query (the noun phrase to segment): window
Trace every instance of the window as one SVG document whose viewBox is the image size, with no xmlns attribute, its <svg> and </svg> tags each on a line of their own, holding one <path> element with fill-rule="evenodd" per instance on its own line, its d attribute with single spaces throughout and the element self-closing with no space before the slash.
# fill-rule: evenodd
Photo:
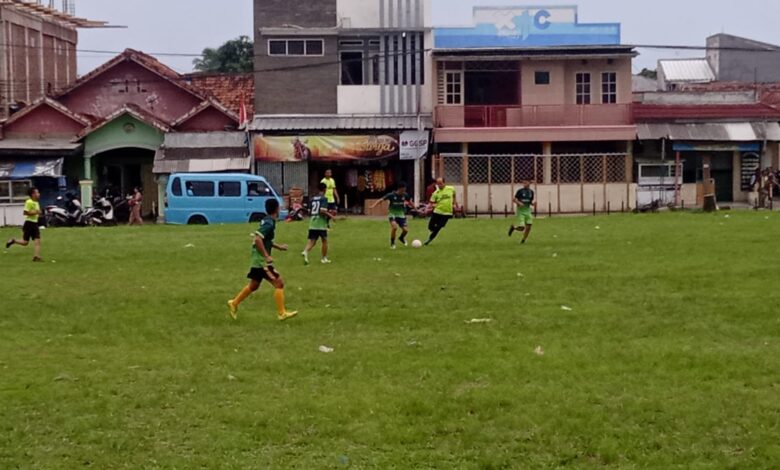
<svg viewBox="0 0 780 470">
<path fill-rule="evenodd" d="M 218 188 L 219 189 L 218 194 L 221 197 L 241 197 L 241 186 L 240 182 L 220 182 Z"/>
<path fill-rule="evenodd" d="M 549 85 L 550 83 L 550 72 L 548 71 L 536 71 L 535 74 L 535 84 L 538 85 Z"/>
<path fill-rule="evenodd" d="M 458 105 L 462 104 L 463 84 L 463 72 L 459 71 L 455 72 L 446 71 L 445 74 L 445 104 Z"/>
<path fill-rule="evenodd" d="M 187 195 L 193 197 L 214 197 L 215 183 L 211 181 L 192 181 L 186 183 Z"/>
<path fill-rule="evenodd" d="M 265 183 L 261 182 L 249 182 L 247 187 L 248 191 L 247 193 L 249 197 L 263 197 L 271 195 L 271 191 L 269 187 Z"/>
<path fill-rule="evenodd" d="M 29 196 L 28 192 L 32 185 L 31 181 L 27 180 L 20 180 L 10 181 L 6 180 L 4 181 L 0 181 L 0 204 L 17 203 L 22 203 L 26 201 Z"/>
<path fill-rule="evenodd" d="M 322 40 L 306 40 L 306 55 L 317 56 L 322 56 L 324 53 L 324 44 Z"/>
<path fill-rule="evenodd" d="M 268 56 L 320 56 L 324 55 L 324 40 L 320 39 L 312 40 L 292 39 L 280 40 L 268 40 Z"/>
<path fill-rule="evenodd" d="M 603 72 L 602 75 L 602 103 L 607 104 L 612 104 L 617 103 L 617 72 Z"/>
<path fill-rule="evenodd" d="M 587 105 L 591 104 L 591 73 L 576 73 L 576 103 L 579 105 Z"/>
<path fill-rule="evenodd" d="M 178 177 L 173 180 L 172 187 L 172 194 L 175 196 L 182 196 L 182 190 L 181 181 Z"/>
<path fill-rule="evenodd" d="M 341 70 L 341 85 L 364 85 L 363 66 L 363 52 L 340 52 Z"/>
</svg>

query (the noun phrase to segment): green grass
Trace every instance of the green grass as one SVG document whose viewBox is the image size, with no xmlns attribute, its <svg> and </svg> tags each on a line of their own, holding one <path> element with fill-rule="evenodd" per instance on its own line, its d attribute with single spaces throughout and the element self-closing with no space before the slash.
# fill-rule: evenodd
<svg viewBox="0 0 780 470">
<path fill-rule="evenodd" d="M 251 226 L 52 229 L 43 233 L 45 265 L 33 265 L 31 251 L 15 247 L 0 256 L 0 469 L 315 468 L 776 468 L 780 459 L 780 329 L 776 256 L 780 217 L 740 212 L 729 215 L 679 214 L 540 219 L 528 246 L 506 237 L 506 220 L 454 220 L 431 248 L 388 250 L 386 223 L 359 219 L 339 222 L 332 234 L 332 265 L 303 267 L 299 253 L 305 237 L 306 224 L 280 224 L 277 240 L 292 244 L 290 253 L 276 255 L 278 268 L 288 281 L 288 307 L 300 310 L 300 317 L 282 324 L 276 320 L 271 293 L 266 285 L 243 305 L 237 323 L 228 318 L 224 302 L 245 284 Z M 425 238 L 423 222 L 413 222 L 411 238 Z M 465 324 L 472 318 L 491 318 L 491 324 Z M 317 351 L 320 344 L 336 349 L 328 355 Z M 18 233 L 3 228 L 2 239 Z"/>
</svg>

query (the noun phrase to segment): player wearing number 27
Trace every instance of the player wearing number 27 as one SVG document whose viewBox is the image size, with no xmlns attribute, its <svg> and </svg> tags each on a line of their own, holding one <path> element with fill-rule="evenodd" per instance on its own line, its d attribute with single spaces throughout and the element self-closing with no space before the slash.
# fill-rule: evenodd
<svg viewBox="0 0 780 470">
<path fill-rule="evenodd" d="M 322 246 L 322 255 L 321 264 L 328 264 L 332 262 L 328 259 L 328 234 L 329 222 L 333 213 L 329 211 L 327 198 L 325 194 L 327 187 L 326 183 L 322 182 L 318 186 L 319 194 L 310 201 L 310 224 L 309 229 L 308 242 L 302 254 L 305 264 L 309 265 L 309 254 L 316 244 L 318 240 L 321 240 Z"/>
</svg>

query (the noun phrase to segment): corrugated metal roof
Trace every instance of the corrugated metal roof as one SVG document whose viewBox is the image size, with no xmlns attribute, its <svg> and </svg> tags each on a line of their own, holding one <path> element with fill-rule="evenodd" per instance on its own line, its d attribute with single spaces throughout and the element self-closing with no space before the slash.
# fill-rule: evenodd
<svg viewBox="0 0 780 470">
<path fill-rule="evenodd" d="M 250 126 L 250 130 L 257 131 L 290 131 L 313 130 L 385 130 L 396 129 L 400 130 L 424 128 L 429 129 L 433 127 L 433 120 L 431 115 L 423 115 L 419 117 L 415 115 L 277 115 L 269 116 L 256 116 Z"/>
<path fill-rule="evenodd" d="M 664 138 L 677 141 L 714 141 L 729 142 L 772 141 L 780 141 L 780 124 L 773 122 L 766 123 L 762 122 L 747 122 L 743 123 L 707 123 L 687 124 L 643 123 L 637 124 L 637 133 L 640 140 L 656 140 Z"/>
<path fill-rule="evenodd" d="M 659 60 L 659 66 L 663 72 L 663 76 L 667 82 L 711 82 L 715 80 L 715 76 L 713 71 L 706 59 L 683 59 L 681 60 Z"/>
<path fill-rule="evenodd" d="M 78 142 L 73 142 L 68 138 L 57 139 L 57 138 L 38 139 L 22 138 L 9 138 L 0 141 L 0 150 L 65 150 L 72 151 L 80 148 L 82 144 Z"/>
<path fill-rule="evenodd" d="M 239 148 L 248 148 L 247 137 L 246 133 L 242 132 L 194 132 L 190 133 L 185 132 L 181 133 L 169 133 L 165 135 L 163 146 L 165 148 L 228 148 L 232 147 Z"/>
<path fill-rule="evenodd" d="M 155 158 L 153 172 L 157 174 L 187 173 L 191 172 L 196 173 L 206 173 L 232 171 L 236 171 L 245 172 L 250 170 L 251 158 L 246 156 L 245 158 L 220 158 L 198 159 L 169 160 L 159 159 Z"/>
</svg>

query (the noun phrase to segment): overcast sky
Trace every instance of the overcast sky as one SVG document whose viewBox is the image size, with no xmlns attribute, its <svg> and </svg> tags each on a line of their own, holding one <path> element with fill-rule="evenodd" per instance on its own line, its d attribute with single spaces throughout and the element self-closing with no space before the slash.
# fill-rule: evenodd
<svg viewBox="0 0 780 470">
<path fill-rule="evenodd" d="M 438 25 L 467 24 L 470 20 L 472 6 L 479 5 L 558 5 L 578 4 L 580 22 L 622 22 L 623 42 L 629 44 L 662 44 L 704 46 L 706 36 L 721 32 L 744 36 L 780 45 L 780 0 L 659 0 L 647 1 L 625 0 L 534 0 L 528 1 L 506 0 L 434 0 L 434 23 Z M 252 35 L 252 0 L 77 0 L 77 14 L 91 19 L 106 20 L 115 25 L 125 25 L 128 29 L 81 30 L 79 50 L 118 51 L 130 47 L 153 53 L 194 54 L 240 35 Z M 641 49 L 634 66 L 636 73 L 644 67 L 655 68 L 656 59 L 695 56 L 703 56 L 703 52 L 684 52 Z M 79 73 L 85 73 L 111 58 L 111 54 L 80 52 Z M 192 57 L 159 57 L 162 61 L 181 72 L 191 71 Z"/>
</svg>

